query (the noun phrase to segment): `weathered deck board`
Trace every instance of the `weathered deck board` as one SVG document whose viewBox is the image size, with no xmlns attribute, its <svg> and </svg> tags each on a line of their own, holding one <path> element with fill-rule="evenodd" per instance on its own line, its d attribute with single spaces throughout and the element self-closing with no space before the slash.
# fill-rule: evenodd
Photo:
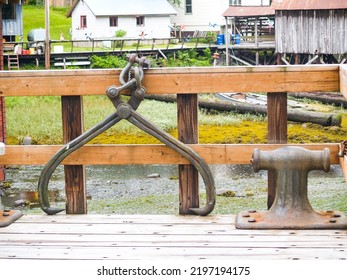
<svg viewBox="0 0 347 280">
<path fill-rule="evenodd" d="M 263 230 L 237 230 L 234 226 L 235 215 L 213 215 L 205 217 L 192 216 L 144 215 L 60 215 L 53 216 L 38 215 L 29 215 L 22 218 L 7 228 L 0 228 L 0 259 L 29 259 L 68 260 L 72 259 L 83 260 L 111 260 L 122 259 L 132 260 L 139 259 L 143 260 L 169 258 L 198 259 L 244 259 L 251 260 L 262 259 L 311 259 L 347 259 L 347 230 Z"/>
</svg>

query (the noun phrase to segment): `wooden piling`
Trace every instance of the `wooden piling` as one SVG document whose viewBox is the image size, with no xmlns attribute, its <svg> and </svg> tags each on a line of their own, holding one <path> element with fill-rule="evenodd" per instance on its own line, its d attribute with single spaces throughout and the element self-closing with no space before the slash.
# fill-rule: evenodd
<svg viewBox="0 0 347 280">
<path fill-rule="evenodd" d="M 267 130 L 268 134 L 267 136 L 268 144 L 283 144 L 287 143 L 287 93 L 267 93 L 267 110 L 268 126 Z M 268 172 L 268 208 L 270 208 L 273 203 L 276 193 L 276 180 L 274 171 L 270 170 Z"/>
<path fill-rule="evenodd" d="M 178 139 L 184 143 L 189 144 L 198 144 L 198 96 L 195 94 L 184 95 L 178 93 L 177 98 L 178 136 Z M 195 167 L 191 165 L 179 165 L 179 214 L 193 214 L 188 208 L 199 208 L 199 180 L 198 176 L 199 174 Z"/>
<path fill-rule="evenodd" d="M 66 214 L 86 214 L 87 212 L 85 177 L 85 167 L 82 165 L 64 165 L 66 197 Z M 81 96 L 63 96 L 62 99 L 63 138 L 64 145 L 83 133 L 83 105 Z"/>
</svg>

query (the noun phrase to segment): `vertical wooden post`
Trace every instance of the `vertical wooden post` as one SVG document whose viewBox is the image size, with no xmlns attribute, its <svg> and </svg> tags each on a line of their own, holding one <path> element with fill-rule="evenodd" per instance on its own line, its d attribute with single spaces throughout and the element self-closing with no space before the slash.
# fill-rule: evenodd
<svg viewBox="0 0 347 280">
<path fill-rule="evenodd" d="M 287 143 L 287 93 L 267 93 L 267 109 L 268 127 L 268 131 L 267 140 L 269 144 L 283 144 Z M 268 208 L 270 208 L 274 200 L 276 193 L 276 180 L 274 172 L 269 170 L 268 173 Z"/>
<path fill-rule="evenodd" d="M 287 93 L 267 93 L 267 107 L 268 129 L 267 140 L 269 144 L 287 143 Z M 268 196 L 267 205 L 269 209 L 273 203 L 276 193 L 276 180 L 274 172 L 269 170 L 268 173 Z M 278 65 L 282 64 L 281 59 L 281 54 L 277 52 L 277 63 Z"/>
<path fill-rule="evenodd" d="M 85 179 L 85 167 L 82 165 L 69 166 L 64 166 L 65 178 L 66 200 L 66 214 L 87 214 Z M 65 144 L 74 139 L 83 133 L 83 105 L 81 96 L 62 96 L 62 108 L 63 130 L 63 142 Z"/>
<path fill-rule="evenodd" d="M 4 97 L 0 97 L 0 142 L 6 142 L 6 122 L 5 103 L 5 99 Z M 2 4 L 0 4 L 0 70 L 4 70 L 3 47 L 3 43 L 2 26 Z M 0 166 L 0 181 L 6 180 L 5 179 L 5 168 L 4 166 Z"/>
<path fill-rule="evenodd" d="M 177 94 L 178 126 L 178 139 L 184 143 L 189 144 L 194 144 L 198 143 L 198 98 L 196 94 Z M 188 208 L 199 208 L 199 183 L 198 172 L 193 165 L 179 165 L 179 214 L 193 214 Z"/>
<path fill-rule="evenodd" d="M 255 43 L 255 47 L 258 48 L 258 17 L 255 17 L 254 23 L 255 27 L 254 31 Z"/>
<path fill-rule="evenodd" d="M 224 65 L 229 66 L 229 40 L 228 35 L 229 37 L 228 32 L 228 17 L 225 17 L 225 39 L 226 55 L 226 64 Z"/>
<path fill-rule="evenodd" d="M 295 54 L 295 64 L 300 64 L 300 54 L 296 53 L 298 54 Z"/>
<path fill-rule="evenodd" d="M 0 70 L 4 70 L 4 66 L 3 51 L 3 42 L 2 25 L 2 5 L 0 2 Z"/>
<path fill-rule="evenodd" d="M 45 0 L 45 69 L 50 69 L 50 28 L 50 2 L 49 0 Z"/>
</svg>

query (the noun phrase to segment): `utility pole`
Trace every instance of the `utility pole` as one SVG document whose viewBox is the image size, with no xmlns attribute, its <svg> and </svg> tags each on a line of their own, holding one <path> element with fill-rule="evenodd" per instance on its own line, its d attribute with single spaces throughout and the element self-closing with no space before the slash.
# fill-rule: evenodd
<svg viewBox="0 0 347 280">
<path fill-rule="evenodd" d="M 0 70 L 4 70 L 4 66 L 3 53 L 3 42 L 2 25 L 2 3 L 0 3 Z"/>
<path fill-rule="evenodd" d="M 6 130 L 5 109 L 5 99 L 4 97 L 0 97 L 0 142 L 1 142 L 5 143 L 6 139 Z M 3 5 L 0 1 L 0 70 L 4 70 L 3 48 L 3 43 L 2 24 L 2 7 Z M 4 166 L 0 166 L 0 181 L 6 180 L 5 179 L 5 170 Z"/>
<path fill-rule="evenodd" d="M 49 0 L 45 0 L 45 67 L 46 69 L 50 69 L 50 14 L 49 10 L 50 6 L 50 2 Z"/>
</svg>

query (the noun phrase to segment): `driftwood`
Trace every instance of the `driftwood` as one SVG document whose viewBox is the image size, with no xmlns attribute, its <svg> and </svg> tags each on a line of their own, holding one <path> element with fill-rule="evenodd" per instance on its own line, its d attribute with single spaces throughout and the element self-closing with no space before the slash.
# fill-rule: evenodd
<svg viewBox="0 0 347 280">
<path fill-rule="evenodd" d="M 319 101 L 325 104 L 332 104 L 336 106 L 343 106 L 343 108 L 347 108 L 347 101 L 343 96 L 341 93 L 332 92 L 330 93 L 322 93 L 316 94 L 318 93 L 300 92 L 295 92 L 291 93 L 288 93 L 288 95 L 293 97 L 300 98 L 305 98 Z"/>
<path fill-rule="evenodd" d="M 325 113 L 313 112 L 300 111 L 291 109 L 288 109 L 288 120 L 291 121 L 302 123 L 310 122 L 311 123 L 319 124 L 323 126 L 341 126 L 341 119 L 338 115 Z M 267 107 L 263 105 L 246 104 L 237 102 L 219 102 L 203 101 L 199 100 L 199 107 L 209 109 L 220 111 L 232 111 L 242 113 L 250 113 L 254 114 L 267 115 Z M 159 95 L 152 94 L 145 97 L 148 99 L 150 99 L 167 102 L 176 102 L 176 96 L 172 95 L 167 95 L 163 94 Z"/>
</svg>

